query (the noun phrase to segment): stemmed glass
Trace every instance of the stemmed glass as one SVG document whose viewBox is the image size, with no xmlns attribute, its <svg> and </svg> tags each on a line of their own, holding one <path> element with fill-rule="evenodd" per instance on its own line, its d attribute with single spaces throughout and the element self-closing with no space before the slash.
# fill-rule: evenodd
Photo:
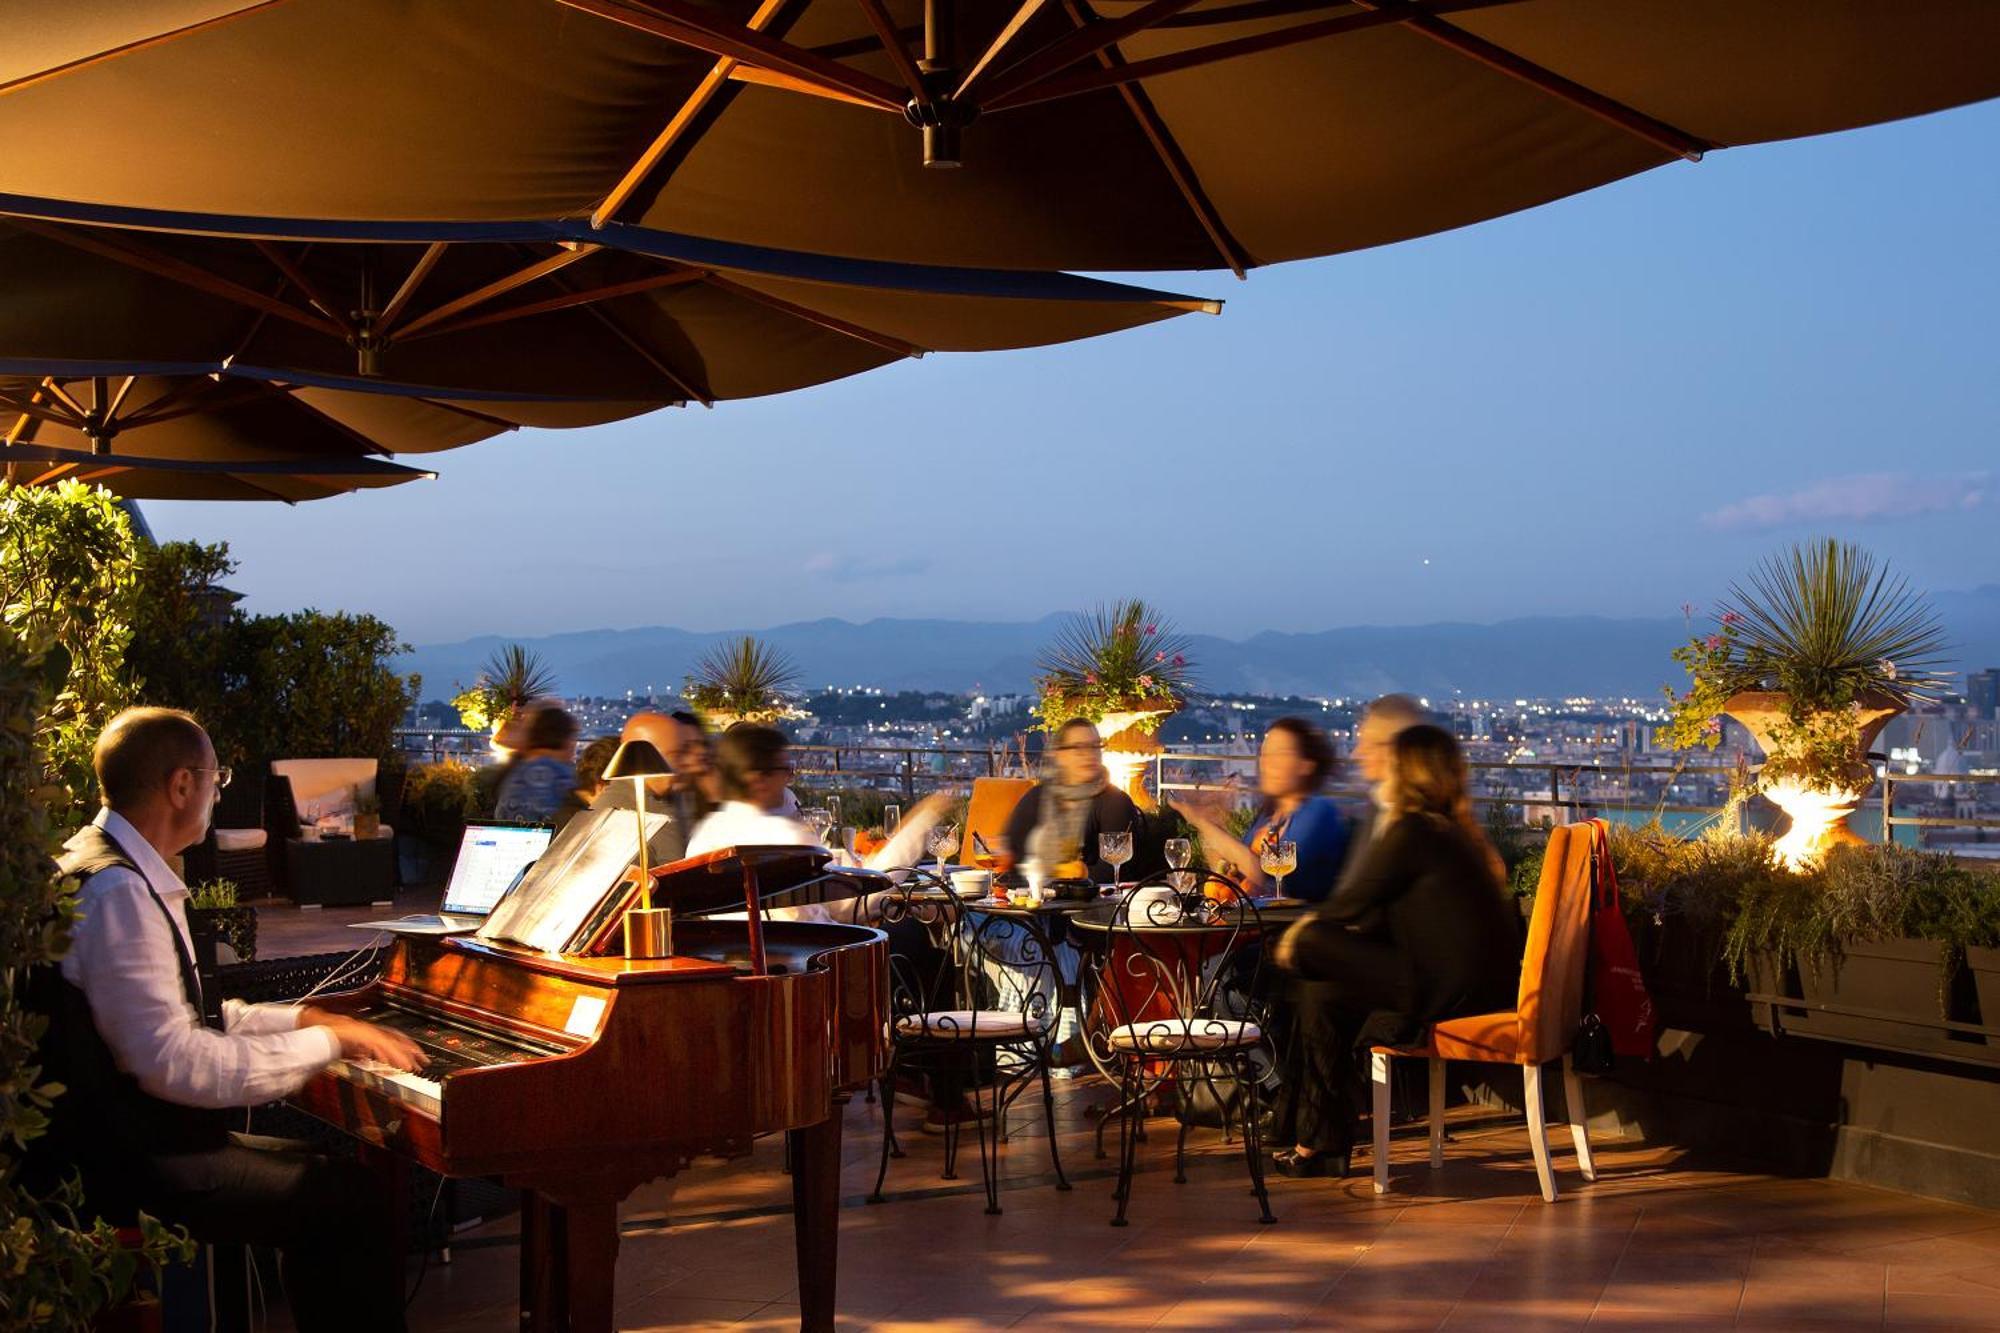
<svg viewBox="0 0 2000 1333">
<path fill-rule="evenodd" d="M 830 810 L 823 808 L 808 808 L 800 811 L 800 818 L 813 833 L 817 841 L 823 845 L 827 845 L 828 837 L 833 826 L 833 815 Z"/>
<path fill-rule="evenodd" d="M 899 804 L 886 804 L 884 807 L 883 822 L 884 837 L 893 838 L 900 828 L 902 809 Z"/>
<path fill-rule="evenodd" d="M 1183 894 L 1188 892 L 1190 876 L 1184 873 L 1192 862 L 1192 841 L 1186 838 L 1170 838 L 1164 842 L 1164 852 L 1168 865 L 1174 872 L 1172 881 L 1176 891 Z"/>
<path fill-rule="evenodd" d="M 1264 872 L 1275 877 L 1273 896 L 1283 898 L 1283 879 L 1297 868 L 1297 847 L 1293 840 L 1276 840 L 1266 845 L 1260 856 L 1260 863 Z"/>
<path fill-rule="evenodd" d="M 1101 832 L 1098 846 L 1099 858 L 1112 866 L 1114 870 L 1113 890 L 1116 890 L 1122 878 L 1121 874 L 1122 866 L 1131 859 L 1133 852 L 1132 834 L 1129 830 L 1122 832 Z"/>
<path fill-rule="evenodd" d="M 926 836 L 927 847 L 936 859 L 938 878 L 948 884 L 949 880 L 946 871 L 946 860 L 958 851 L 959 845 L 959 829 L 957 824 L 941 822 L 930 829 Z"/>
</svg>

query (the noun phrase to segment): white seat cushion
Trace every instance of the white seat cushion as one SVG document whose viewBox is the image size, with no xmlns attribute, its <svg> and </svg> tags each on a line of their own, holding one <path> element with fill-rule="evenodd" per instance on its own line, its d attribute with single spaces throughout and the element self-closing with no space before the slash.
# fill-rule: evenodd
<svg viewBox="0 0 2000 1333">
<path fill-rule="evenodd" d="M 1163 1018 L 1115 1027 L 1108 1035 L 1112 1049 L 1170 1054 L 1240 1048 L 1261 1041 L 1263 1035 L 1258 1025 L 1247 1021 L 1212 1018 Z"/>
<path fill-rule="evenodd" d="M 214 832 L 217 850 L 223 852 L 243 852 L 259 850 L 266 846 L 267 835 L 264 829 L 237 829 L 215 828 Z"/>
<path fill-rule="evenodd" d="M 949 1011 L 933 1011 L 927 1015 L 906 1015 L 898 1019 L 896 1025 L 899 1034 L 910 1037 L 919 1036 L 937 1040 L 957 1040 L 1037 1035 L 1047 1030 L 1050 1021 L 1044 1015 L 1026 1015 L 1017 1010 L 953 1010 Z"/>
</svg>

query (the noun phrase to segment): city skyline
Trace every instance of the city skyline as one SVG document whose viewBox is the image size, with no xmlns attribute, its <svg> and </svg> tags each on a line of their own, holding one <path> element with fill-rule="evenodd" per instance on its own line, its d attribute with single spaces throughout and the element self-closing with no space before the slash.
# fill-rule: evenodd
<svg viewBox="0 0 2000 1333">
<path fill-rule="evenodd" d="M 1735 150 L 1453 233 L 1232 280 L 1216 273 L 1143 276 L 1152 284 L 1229 301 L 1221 318 L 1194 317 L 1069 347 L 908 363 L 800 394 L 669 413 L 582 432 L 530 432 L 434 457 L 441 481 L 302 507 L 147 505 L 160 537 L 230 541 L 250 609 L 339 608 L 378 613 L 412 643 L 649 623 L 709 629 L 836 617 L 1024 618 L 1135 593 L 1161 604 L 1188 630 L 1222 635 L 1559 614 L 1665 616 L 1718 595 L 1769 550 L 1823 531 L 1866 545 L 1921 588 L 1977 587 L 2000 568 L 1989 477 L 2000 402 L 1989 353 L 2000 271 L 1989 256 L 2000 181 L 1967 169 L 2000 125 L 2000 106 L 1984 105 L 1821 139 Z M 410 577 L 413 544 L 428 577 Z"/>
</svg>

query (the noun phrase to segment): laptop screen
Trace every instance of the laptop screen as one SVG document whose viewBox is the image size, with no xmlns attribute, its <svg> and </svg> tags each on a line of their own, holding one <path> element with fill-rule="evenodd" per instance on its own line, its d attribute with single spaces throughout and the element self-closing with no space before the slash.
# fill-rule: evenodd
<svg viewBox="0 0 2000 1333">
<path fill-rule="evenodd" d="M 508 888 L 516 881 L 524 869 L 538 859 L 553 838 L 553 829 L 542 824 L 469 824 L 464 830 L 458 855 L 441 908 L 446 913 L 476 916 L 488 915 Z"/>
</svg>

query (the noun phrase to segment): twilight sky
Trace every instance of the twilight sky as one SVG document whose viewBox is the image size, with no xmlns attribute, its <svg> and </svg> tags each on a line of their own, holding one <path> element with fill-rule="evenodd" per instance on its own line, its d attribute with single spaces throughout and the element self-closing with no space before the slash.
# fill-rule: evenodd
<svg viewBox="0 0 2000 1333">
<path fill-rule="evenodd" d="M 1559 613 L 1662 615 L 1713 596 L 1758 557 L 1792 538 L 1830 532 L 1867 544 L 1923 588 L 2000 582 L 2000 371 L 1999 102 L 1844 135 L 1714 154 L 1526 213 L 1379 250 L 1263 269 L 1241 284 L 1226 274 L 1154 275 L 1151 286 L 1227 299 L 1225 311 L 1043 351 L 932 357 L 786 396 L 674 411 L 582 432 L 521 432 L 424 460 L 440 480 L 300 506 L 169 503 L 144 506 L 159 537 L 229 541 L 250 610 L 344 609 L 381 614 L 413 642 L 652 624 L 716 630 L 822 617 L 928 616 L 1021 620 L 1135 593 L 1160 603 L 1187 629 L 1222 634 Z"/>
</svg>

